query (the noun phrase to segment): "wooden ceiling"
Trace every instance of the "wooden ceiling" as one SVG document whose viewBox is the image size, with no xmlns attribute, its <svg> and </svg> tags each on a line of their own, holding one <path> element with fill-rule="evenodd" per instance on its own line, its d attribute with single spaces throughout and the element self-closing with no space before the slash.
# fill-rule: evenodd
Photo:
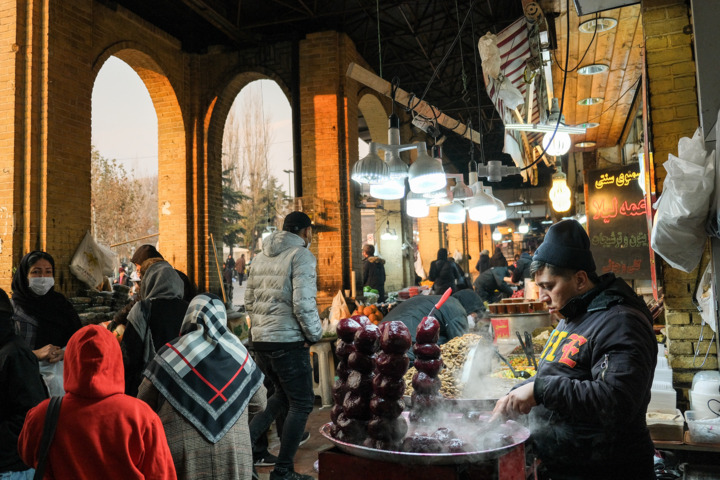
<svg viewBox="0 0 720 480">
<path fill-rule="evenodd" d="M 568 73 L 565 96 L 564 113 L 568 126 L 591 122 L 600 123 L 599 127 L 588 129 L 586 135 L 572 135 L 573 143 L 584 142 L 596 142 L 596 147 L 583 149 L 575 148 L 571 151 L 589 151 L 595 148 L 613 147 L 619 142 L 636 93 L 639 89 L 642 69 L 642 55 L 643 37 L 640 5 L 629 6 L 600 13 L 600 17 L 617 19 L 618 23 L 612 30 L 596 34 L 594 41 L 592 33 L 580 33 L 579 24 L 596 17 L 592 15 L 579 17 L 571 0 L 570 5 L 570 48 L 568 70 L 574 70 Z M 560 14 L 555 20 L 558 47 L 554 52 L 555 58 L 552 68 L 554 96 L 561 99 L 564 72 L 559 67 L 564 67 L 567 44 L 567 0 L 556 0 L 555 7 Z M 579 75 L 575 68 L 581 60 L 580 67 L 592 64 L 603 64 L 609 66 L 609 71 L 594 75 Z M 591 106 L 578 105 L 578 101 L 590 97 L 603 97 L 604 102 Z"/>
</svg>

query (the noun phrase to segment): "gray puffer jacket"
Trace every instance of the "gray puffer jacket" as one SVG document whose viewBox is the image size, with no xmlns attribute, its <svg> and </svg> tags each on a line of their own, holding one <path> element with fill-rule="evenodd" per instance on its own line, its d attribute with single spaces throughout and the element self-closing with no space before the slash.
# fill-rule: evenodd
<svg viewBox="0 0 720 480">
<path fill-rule="evenodd" d="M 323 334 L 316 304 L 316 260 L 313 254 L 305 247 L 303 239 L 291 232 L 279 231 L 270 235 L 263 243 L 263 252 L 253 259 L 245 295 L 245 307 L 251 319 L 252 342 L 278 342 L 287 343 L 301 341 L 318 342 Z"/>
</svg>

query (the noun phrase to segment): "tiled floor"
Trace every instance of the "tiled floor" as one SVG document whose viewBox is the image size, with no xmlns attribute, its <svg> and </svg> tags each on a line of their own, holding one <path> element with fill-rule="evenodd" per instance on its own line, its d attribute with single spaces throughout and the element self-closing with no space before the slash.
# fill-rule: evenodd
<svg viewBox="0 0 720 480">
<path fill-rule="evenodd" d="M 300 446 L 295 458 L 295 471 L 302 474 L 308 474 L 317 478 L 318 476 L 314 469 L 313 464 L 318 458 L 318 453 L 329 448 L 333 445 L 320 435 L 319 430 L 321 426 L 330 421 L 330 408 L 328 407 L 321 409 L 319 405 L 320 401 L 317 397 L 315 408 L 309 417 L 306 429 L 311 435 L 310 439 L 304 444 Z M 270 452 L 276 456 L 279 452 L 279 441 L 273 426 L 273 430 L 270 435 Z M 258 467 L 257 470 L 261 480 L 267 480 L 273 467 Z"/>
</svg>

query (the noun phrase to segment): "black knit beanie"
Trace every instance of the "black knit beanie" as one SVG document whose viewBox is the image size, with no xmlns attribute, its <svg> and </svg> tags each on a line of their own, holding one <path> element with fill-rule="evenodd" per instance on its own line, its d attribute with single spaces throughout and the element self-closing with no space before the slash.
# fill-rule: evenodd
<svg viewBox="0 0 720 480">
<path fill-rule="evenodd" d="M 596 272 L 596 265 L 590 247 L 590 241 L 586 232 L 580 223 L 574 220 L 564 220 L 550 227 L 543 242 L 533 256 L 533 261 L 538 261 L 558 267 L 580 271 L 584 271 L 589 274 Z"/>
</svg>

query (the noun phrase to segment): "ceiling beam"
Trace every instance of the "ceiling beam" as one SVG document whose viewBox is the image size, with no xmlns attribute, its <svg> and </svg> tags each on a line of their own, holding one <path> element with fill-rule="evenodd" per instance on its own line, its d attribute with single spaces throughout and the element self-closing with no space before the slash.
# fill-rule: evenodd
<svg viewBox="0 0 720 480">
<path fill-rule="evenodd" d="M 216 11 L 203 0 L 182 0 L 182 2 L 204 18 L 235 43 L 238 44 L 250 42 L 251 43 L 257 43 L 251 36 L 237 28 L 232 22 Z"/>
</svg>

